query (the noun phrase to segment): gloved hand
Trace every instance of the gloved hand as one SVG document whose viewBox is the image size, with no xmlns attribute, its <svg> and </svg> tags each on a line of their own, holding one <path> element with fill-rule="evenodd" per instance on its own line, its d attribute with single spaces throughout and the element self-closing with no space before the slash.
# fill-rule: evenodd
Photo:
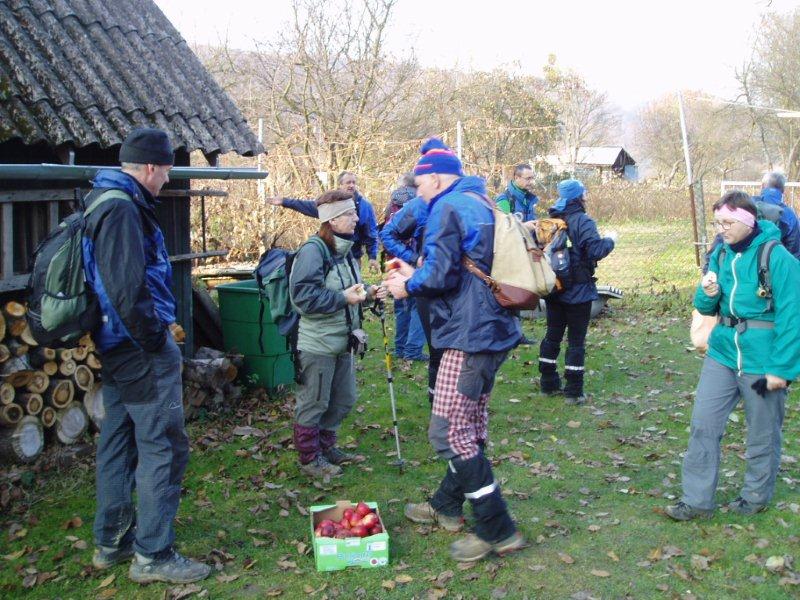
<svg viewBox="0 0 800 600">
<path fill-rule="evenodd" d="M 767 392 L 767 382 L 765 376 L 755 381 L 750 387 L 758 394 L 763 397 L 765 397 Z"/>
<path fill-rule="evenodd" d="M 615 230 L 610 230 L 605 233 L 605 237 L 609 238 L 610 239 L 615 243 L 618 241 L 619 237 L 619 233 Z"/>
</svg>

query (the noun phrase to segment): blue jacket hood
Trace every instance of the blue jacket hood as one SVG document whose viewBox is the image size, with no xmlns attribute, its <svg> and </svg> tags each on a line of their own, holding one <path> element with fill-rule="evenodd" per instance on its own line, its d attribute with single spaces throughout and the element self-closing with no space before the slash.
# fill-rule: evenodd
<svg viewBox="0 0 800 600">
<path fill-rule="evenodd" d="M 476 193 L 486 197 L 487 193 L 486 182 L 484 178 L 477 176 L 464 176 L 455 182 L 455 184 L 452 188 L 452 191 L 462 193 Z"/>
<path fill-rule="evenodd" d="M 118 189 L 123 191 L 133 198 L 136 202 L 148 208 L 155 201 L 151 194 L 147 191 L 130 175 L 121 171 L 109 169 L 102 169 L 96 173 L 95 179 L 91 181 L 93 188 L 102 189 Z"/>
<path fill-rule="evenodd" d="M 776 205 L 783 205 L 783 194 L 780 190 L 773 188 L 764 188 L 762 192 L 760 199 L 765 202 Z"/>
</svg>

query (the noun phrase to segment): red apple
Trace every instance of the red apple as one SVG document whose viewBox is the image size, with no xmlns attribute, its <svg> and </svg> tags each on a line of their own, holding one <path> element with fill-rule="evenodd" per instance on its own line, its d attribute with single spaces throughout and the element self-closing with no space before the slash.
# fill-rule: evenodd
<svg viewBox="0 0 800 600">
<path fill-rule="evenodd" d="M 323 537 L 331 537 L 335 534 L 335 530 L 334 526 L 332 524 L 328 525 L 325 525 L 320 528 Z"/>
<path fill-rule="evenodd" d="M 335 522 L 329 519 L 325 519 L 318 524 L 323 527 L 327 525 L 334 526 L 335 524 Z"/>
<path fill-rule="evenodd" d="M 359 516 L 354 514 L 350 519 L 349 522 L 351 528 L 359 525 L 361 520 Z"/>
<path fill-rule="evenodd" d="M 350 527 L 350 523 L 348 518 L 347 517 L 343 517 L 341 521 L 339 523 L 340 526 L 344 528 L 348 528 Z"/>
<path fill-rule="evenodd" d="M 377 514 L 370 512 L 361 519 L 360 524 L 368 528 L 372 527 L 380 521 Z"/>
<path fill-rule="evenodd" d="M 341 529 L 337 531 L 336 532 L 334 536 L 337 539 L 345 539 L 351 536 L 349 530 L 343 529 Z"/>
<path fill-rule="evenodd" d="M 368 529 L 361 525 L 355 525 L 351 530 L 352 536 L 357 537 L 362 537 L 360 538 L 366 537 L 369 533 Z"/>
<path fill-rule="evenodd" d="M 344 510 L 343 514 L 343 518 L 346 519 L 350 520 L 353 515 L 355 514 L 355 510 L 350 508 L 349 508 Z"/>
<path fill-rule="evenodd" d="M 315 528 L 315 537 L 323 537 L 322 528 L 321 526 L 317 526 L 319 527 Z"/>
<path fill-rule="evenodd" d="M 368 514 L 372 512 L 372 510 L 367 504 L 363 502 L 359 502 L 356 507 L 355 512 L 359 517 L 363 517 Z"/>
<path fill-rule="evenodd" d="M 370 535 L 375 535 L 383 532 L 383 529 L 380 523 L 376 523 L 370 530 Z"/>
</svg>

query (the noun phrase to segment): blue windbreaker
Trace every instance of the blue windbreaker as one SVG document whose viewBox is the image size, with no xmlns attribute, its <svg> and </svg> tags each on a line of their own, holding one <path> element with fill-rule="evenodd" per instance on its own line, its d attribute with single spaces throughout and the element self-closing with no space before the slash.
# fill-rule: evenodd
<svg viewBox="0 0 800 600">
<path fill-rule="evenodd" d="M 354 233 L 352 253 L 353 257 L 359 260 L 363 254 L 363 247 L 365 247 L 369 259 L 377 259 L 378 251 L 378 231 L 375 213 L 372 204 L 364 197 L 356 191 L 355 198 L 356 206 L 359 220 Z M 315 200 L 307 200 L 284 198 L 282 206 L 317 219 L 319 215 Z"/>
<path fill-rule="evenodd" d="M 490 202 L 477 199 L 472 194 L 486 196 L 485 181 L 477 176 L 460 177 L 447 189 L 431 200 L 428 206 L 428 217 L 424 235 L 423 264 L 406 283 L 406 289 L 411 296 L 430 298 L 430 319 L 433 346 L 438 349 L 456 349 L 469 353 L 506 351 L 516 346 L 522 334 L 519 322 L 510 312 L 499 305 L 488 287 L 462 265 L 462 256 L 467 255 L 485 272 L 490 272 L 493 260 L 494 232 L 494 216 Z"/>
<path fill-rule="evenodd" d="M 113 170 L 100 170 L 93 182 L 93 189 L 84 201 L 87 207 L 104 192 L 111 189 L 122 190 L 131 200 L 113 199 L 106 201 L 88 216 L 82 240 L 84 268 L 87 282 L 98 297 L 102 316 L 102 323 L 98 331 L 93 332 L 95 342 L 101 351 L 107 351 L 129 340 L 147 351 L 158 351 L 165 342 L 169 324 L 176 322 L 176 302 L 171 290 L 172 271 L 161 230 L 154 211 L 155 198 L 129 174 Z"/>
<path fill-rule="evenodd" d="M 423 237 L 428 215 L 428 206 L 421 197 L 416 197 L 407 202 L 403 206 L 384 226 L 380 233 L 380 240 L 387 252 L 393 256 L 400 258 L 409 264 L 415 267 L 422 247 Z M 414 244 L 408 244 L 408 241 L 414 241 Z"/>
<path fill-rule="evenodd" d="M 757 202 L 761 201 L 779 206 L 783 209 L 779 226 L 781 234 L 781 242 L 792 255 L 796 258 L 800 259 L 800 224 L 796 215 L 792 208 L 787 205 L 783 202 L 783 195 L 780 190 L 773 188 L 767 188 L 762 191 L 761 196 L 756 196 L 752 199 Z"/>
</svg>

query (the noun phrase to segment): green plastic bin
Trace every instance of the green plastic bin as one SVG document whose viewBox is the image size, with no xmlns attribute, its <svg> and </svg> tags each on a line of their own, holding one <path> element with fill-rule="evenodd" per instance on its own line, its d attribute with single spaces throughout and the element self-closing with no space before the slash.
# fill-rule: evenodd
<svg viewBox="0 0 800 600">
<path fill-rule="evenodd" d="M 276 326 L 271 320 L 268 299 L 259 297 L 256 280 L 247 280 L 217 286 L 225 351 L 236 352 L 244 355 L 245 372 L 244 377 L 248 383 L 272 389 L 280 385 L 291 385 L 294 380 L 294 368 L 285 338 L 279 334 Z M 259 313 L 262 300 L 264 304 L 263 329 L 262 335 L 264 352 L 259 348 Z"/>
</svg>

